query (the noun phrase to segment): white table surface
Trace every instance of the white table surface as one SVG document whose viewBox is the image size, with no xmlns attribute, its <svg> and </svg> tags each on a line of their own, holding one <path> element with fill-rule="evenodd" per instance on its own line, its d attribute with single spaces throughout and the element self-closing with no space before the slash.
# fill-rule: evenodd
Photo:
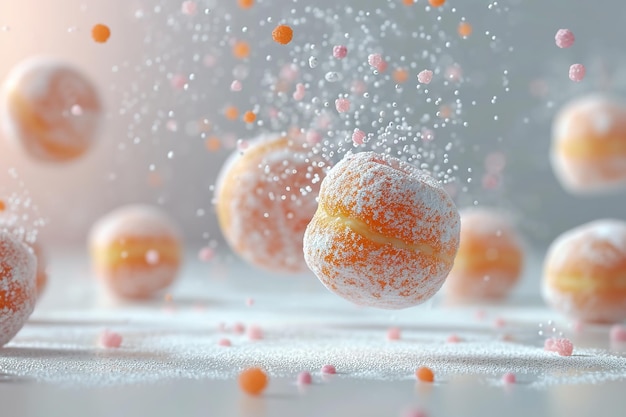
<svg viewBox="0 0 626 417">
<path fill-rule="evenodd" d="M 546 309 L 536 296 L 541 256 L 532 257 L 520 288 L 508 304 L 497 306 L 448 307 L 438 298 L 424 306 L 397 312 L 359 309 L 326 291 L 313 276 L 277 277 L 258 272 L 224 256 L 203 265 L 191 255 L 174 289 L 171 303 L 161 298 L 145 304 L 123 304 L 103 295 L 93 279 L 84 249 L 56 251 L 50 254 L 50 286 L 30 320 L 16 338 L 0 351 L 0 401 L 6 416 L 136 416 L 141 415 L 232 416 L 400 416 L 408 408 L 420 408 L 432 416 L 542 416 L 626 415 L 626 346 L 610 345 L 607 326 L 587 326 L 576 332 L 568 321 Z M 257 364 L 267 369 L 271 378 L 267 392 L 258 399 L 241 394 L 235 379 L 240 369 Z M 574 357 L 561 357 L 541 349 L 546 335 L 561 333 L 575 341 Z M 119 350 L 104 350 L 94 342 L 104 327 L 118 332 L 125 338 Z M 254 341 L 230 331 L 234 322 L 263 328 L 264 340 Z M 431 366 L 437 376 L 435 384 L 416 383 L 412 372 L 421 365 Z M 297 387 L 294 379 L 300 370 L 312 371 L 315 383 L 305 391 Z M 402 339 L 393 343 L 384 337 L 390 325 L 402 328 Z M 335 364 L 339 374 L 329 378 L 320 376 L 319 369 L 325 363 Z M 515 372 L 519 383 L 506 387 L 499 381 L 504 372 Z M 446 343 L 446 338 L 453 333 L 464 338 L 460 344 Z M 230 348 L 219 347 L 216 342 L 225 336 L 234 343 Z M 256 301 L 250 308 L 245 302 L 250 296 Z M 494 325 L 499 320 L 506 324 L 502 327 Z M 504 334 L 513 341 L 503 341 Z"/>
</svg>

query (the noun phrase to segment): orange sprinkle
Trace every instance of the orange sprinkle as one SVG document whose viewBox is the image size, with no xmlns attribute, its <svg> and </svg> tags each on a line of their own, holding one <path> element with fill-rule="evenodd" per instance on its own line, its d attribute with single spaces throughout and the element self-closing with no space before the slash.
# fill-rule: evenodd
<svg viewBox="0 0 626 417">
<path fill-rule="evenodd" d="M 234 45 L 232 51 L 234 56 L 239 59 L 243 59 L 247 58 L 250 54 L 250 47 L 248 43 L 244 41 L 237 41 Z"/>
<path fill-rule="evenodd" d="M 255 113 L 251 111 L 247 111 L 243 116 L 243 118 L 244 122 L 249 123 L 253 123 L 256 119 L 256 115 Z"/>
<path fill-rule="evenodd" d="M 433 7 L 440 7 L 444 5 L 445 4 L 445 0 L 429 0 L 429 4 Z"/>
<path fill-rule="evenodd" d="M 416 370 L 415 374 L 418 380 L 424 382 L 433 382 L 434 380 L 434 374 L 432 370 L 430 368 L 426 367 L 421 367 Z"/>
<path fill-rule="evenodd" d="M 164 295 L 164 301 L 168 303 L 173 301 L 173 297 L 172 294 L 168 293 Z"/>
<path fill-rule="evenodd" d="M 245 9 L 250 9 L 254 4 L 254 0 L 238 0 L 238 4 L 240 8 Z"/>
<path fill-rule="evenodd" d="M 473 30 L 472 26 L 470 23 L 466 22 L 462 22 L 461 21 L 458 27 L 458 33 L 461 37 L 465 38 L 470 36 Z"/>
<path fill-rule="evenodd" d="M 219 150 L 221 146 L 221 142 L 220 141 L 217 137 L 213 136 L 210 137 L 205 140 L 205 146 L 207 150 L 211 152 L 215 152 Z"/>
<path fill-rule="evenodd" d="M 402 68 L 398 68 L 394 70 L 393 75 L 392 75 L 395 82 L 399 84 L 403 83 L 407 81 L 409 77 L 409 73 L 406 69 Z"/>
<path fill-rule="evenodd" d="M 4 211 L 6 208 L 6 203 L 5 205 L 4 201 L 0 200 L 0 212 Z"/>
<path fill-rule="evenodd" d="M 291 42 L 293 37 L 293 30 L 290 26 L 284 25 L 279 25 L 273 30 L 272 35 L 274 41 L 281 44 L 285 45 Z"/>
<path fill-rule="evenodd" d="M 241 389 L 248 394 L 253 395 L 259 395 L 264 391 L 267 386 L 268 382 L 268 376 L 262 369 L 258 368 L 248 368 L 240 373 L 238 381 Z"/>
<path fill-rule="evenodd" d="M 414 4 L 414 0 L 403 0 L 402 3 L 407 6 L 413 5 Z"/>
<path fill-rule="evenodd" d="M 95 42 L 102 43 L 106 43 L 109 38 L 111 33 L 109 27 L 103 24 L 96 24 L 92 29 L 92 37 Z"/>
<path fill-rule="evenodd" d="M 229 106 L 225 109 L 224 113 L 226 118 L 230 120 L 236 120 L 238 116 L 239 112 L 237 108 L 233 106 Z"/>
</svg>

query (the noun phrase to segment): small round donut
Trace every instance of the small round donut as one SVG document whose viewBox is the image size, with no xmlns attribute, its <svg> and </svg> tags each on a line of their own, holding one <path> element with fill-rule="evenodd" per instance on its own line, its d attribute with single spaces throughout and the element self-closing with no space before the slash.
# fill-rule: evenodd
<svg viewBox="0 0 626 417">
<path fill-rule="evenodd" d="M 95 223 L 90 233 L 89 244 L 93 265 L 97 275 L 113 294 L 121 298 L 132 299 L 143 299 L 150 298 L 166 288 L 175 280 L 182 262 L 182 253 L 180 233 L 169 217 L 158 208 L 146 205 L 132 205 L 116 209 Z"/>
<path fill-rule="evenodd" d="M 5 345 L 15 336 L 25 323 L 35 307 L 37 296 L 35 285 L 35 278 L 37 261 L 29 249 L 10 233 L 1 230 L 0 235 L 0 346 Z"/>
<path fill-rule="evenodd" d="M 575 100 L 563 107 L 554 120 L 553 127 L 551 153 L 551 162 L 557 178 L 565 189 L 571 193 L 580 194 L 599 193 L 626 188 L 626 105 L 612 98 L 601 95 L 592 95 Z"/>
<path fill-rule="evenodd" d="M 17 65 L 9 74 L 4 85 L 2 100 L 2 125 L 8 137 L 18 144 L 30 156 L 42 161 L 61 162 L 72 160 L 79 157 L 92 147 L 102 116 L 101 102 L 95 87 L 80 71 L 65 63 L 45 58 L 34 58 Z"/>
<path fill-rule="evenodd" d="M 426 173 L 409 164 L 392 157 L 371 152 L 364 152 L 345 156 L 323 180 L 319 196 L 319 206 L 304 235 L 304 255 L 308 266 L 329 290 L 358 305 L 389 309 L 402 309 L 420 304 L 431 298 L 441 287 L 453 264 L 459 242 L 460 224 L 459 213 L 452 200 L 439 183 Z"/>
<path fill-rule="evenodd" d="M 544 265 L 542 291 L 545 301 L 555 309 L 570 317 L 584 322 L 603 323 L 615 323 L 626 319 L 626 221 L 604 219 L 587 223 L 562 234 L 554 241 L 548 250 Z"/>
<path fill-rule="evenodd" d="M 296 139 L 278 135 L 264 135 L 249 143 L 244 151 L 236 152 L 223 166 L 216 185 L 216 209 L 220 227 L 226 240 L 235 253 L 251 265 L 268 271 L 280 273 L 299 273 L 307 270 L 302 251 L 302 241 L 305 228 L 313 216 L 317 207 L 316 199 L 324 173 L 325 165 L 321 158 L 313 155 L 308 147 Z"/>
<path fill-rule="evenodd" d="M 447 278 L 444 286 L 446 297 L 455 302 L 476 301 L 497 301 L 507 297 L 519 280 L 523 268 L 524 258 L 524 251 L 521 237 L 507 216 L 503 213 L 495 209 L 485 208 L 468 208 L 460 211 L 461 221 L 460 246 L 452 270 Z"/>
</svg>

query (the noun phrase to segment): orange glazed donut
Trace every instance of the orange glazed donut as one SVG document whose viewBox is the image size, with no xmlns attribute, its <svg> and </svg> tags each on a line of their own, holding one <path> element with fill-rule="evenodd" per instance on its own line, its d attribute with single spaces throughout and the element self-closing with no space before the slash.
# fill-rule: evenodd
<svg viewBox="0 0 626 417">
<path fill-rule="evenodd" d="M 95 271 L 112 293 L 122 298 L 139 299 L 149 298 L 170 285 L 176 277 L 181 263 L 182 253 L 180 236 L 178 230 L 166 214 L 153 206 L 133 205 L 116 209 L 95 223 L 90 234 L 90 250 Z"/>
<path fill-rule="evenodd" d="M 236 152 L 222 168 L 216 187 L 216 206 L 219 223 L 226 240 L 234 251 L 243 259 L 254 266 L 270 271 L 284 273 L 298 273 L 307 270 L 302 251 L 302 240 L 306 226 L 314 215 L 317 205 L 316 198 L 324 172 L 324 164 L 321 158 L 311 155 L 310 149 L 295 139 L 276 135 L 267 135 L 253 140 L 243 152 Z"/>
<path fill-rule="evenodd" d="M 439 290 L 452 267 L 459 243 L 460 224 L 458 212 L 452 200 L 437 181 L 424 172 L 409 164 L 391 157 L 370 152 L 364 152 L 347 156 L 334 167 L 323 181 L 319 196 L 319 206 L 305 233 L 304 242 L 304 256 L 309 267 L 329 290 L 358 305 L 390 309 L 406 308 L 425 302 Z"/>
<path fill-rule="evenodd" d="M 564 107 L 555 118 L 553 125 L 551 160 L 554 171 L 564 188 L 573 193 L 587 193 L 608 191 L 626 187 L 626 108 L 623 104 L 605 96 L 595 95 L 573 101 Z"/>
<path fill-rule="evenodd" d="M 446 296 L 455 301 L 493 301 L 501 299 L 507 296 L 519 280 L 523 268 L 524 252 L 520 236 L 507 217 L 502 213 L 494 209 L 479 208 L 461 210 L 461 229 L 459 249 L 452 270 L 447 278 L 445 286 Z"/>
<path fill-rule="evenodd" d="M 36 259 L 28 248 L 8 232 L 2 231 L 0 235 L 0 346 L 5 345 L 18 333 L 34 309 L 37 296 L 35 287 Z"/>
<path fill-rule="evenodd" d="M 588 322 L 609 323 L 620 322 L 626 318 L 626 222 L 616 220 L 604 219 L 582 225 L 563 234 L 554 241 L 549 249 L 545 260 L 542 290 L 545 301 L 557 310 L 571 317 Z"/>
<path fill-rule="evenodd" d="M 67 64 L 49 59 L 37 58 L 25 61 L 11 71 L 4 85 L 2 122 L 7 135 L 16 142 L 31 156 L 44 161 L 65 161 L 74 159 L 85 153 L 92 146 L 102 115 L 101 103 L 95 88 L 89 80 L 80 72 Z"/>
</svg>

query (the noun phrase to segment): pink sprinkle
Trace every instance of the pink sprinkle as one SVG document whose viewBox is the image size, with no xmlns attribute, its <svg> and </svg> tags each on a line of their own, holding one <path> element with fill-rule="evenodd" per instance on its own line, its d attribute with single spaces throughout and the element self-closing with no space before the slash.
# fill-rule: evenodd
<svg viewBox="0 0 626 417">
<path fill-rule="evenodd" d="M 203 64 L 208 68 L 214 67 L 217 62 L 217 58 L 212 55 L 206 55 L 203 59 Z"/>
<path fill-rule="evenodd" d="M 502 378 L 502 382 L 505 384 L 515 384 L 516 382 L 516 378 L 515 374 L 511 373 L 505 373 Z"/>
<path fill-rule="evenodd" d="M 333 56 L 338 59 L 342 59 L 346 57 L 348 51 L 346 46 L 341 45 L 337 45 L 333 47 Z"/>
<path fill-rule="evenodd" d="M 419 73 L 417 77 L 419 82 L 423 84 L 429 84 L 432 80 L 433 72 L 429 70 L 424 70 Z"/>
<path fill-rule="evenodd" d="M 262 329 L 258 326 L 252 326 L 248 327 L 247 336 L 249 340 L 262 340 L 264 337 Z"/>
<path fill-rule="evenodd" d="M 299 372 L 297 379 L 297 384 L 300 385 L 310 385 L 312 382 L 312 376 L 310 372 L 304 371 L 300 373 Z"/>
<path fill-rule="evenodd" d="M 505 326 L 506 325 L 506 321 L 502 318 L 499 317 L 494 320 L 494 326 L 498 328 L 501 328 Z"/>
<path fill-rule="evenodd" d="M 567 339 L 563 338 L 550 338 L 545 340 L 544 347 L 545 351 L 555 352 L 562 356 L 571 356 L 573 352 L 574 347 L 571 341 Z"/>
<path fill-rule="evenodd" d="M 314 130 L 308 130 L 306 134 L 306 140 L 309 144 L 313 145 L 321 142 L 322 138 L 321 134 Z"/>
<path fill-rule="evenodd" d="M 241 323 L 235 323 L 233 326 L 233 332 L 237 334 L 243 334 L 245 331 L 245 325 Z"/>
<path fill-rule="evenodd" d="M 293 94 L 293 99 L 297 101 L 301 101 L 304 98 L 306 91 L 304 84 L 300 83 L 299 82 L 296 86 L 296 90 Z"/>
<path fill-rule="evenodd" d="M 434 141 L 434 132 L 431 130 L 427 128 L 422 128 L 420 135 L 421 139 L 426 142 L 431 142 L 433 139 Z"/>
<path fill-rule="evenodd" d="M 239 80 L 235 80 L 231 83 L 230 89 L 234 92 L 238 92 L 242 90 L 242 84 Z"/>
<path fill-rule="evenodd" d="M 295 81 L 299 74 L 299 72 L 298 67 L 294 64 L 290 63 L 285 65 L 281 68 L 280 75 L 281 79 L 286 81 L 291 82 Z"/>
<path fill-rule="evenodd" d="M 482 187 L 486 190 L 493 190 L 498 189 L 501 183 L 501 178 L 499 174 L 494 174 L 488 173 L 483 176 L 482 181 Z"/>
<path fill-rule="evenodd" d="M 232 344 L 230 340 L 226 338 L 223 338 L 219 340 L 218 343 L 219 346 L 228 347 L 232 346 Z"/>
<path fill-rule="evenodd" d="M 352 140 L 355 146 L 362 145 L 366 136 L 365 132 L 364 132 L 359 129 L 355 129 L 352 136 Z"/>
<path fill-rule="evenodd" d="M 399 328 L 395 327 L 392 327 L 388 329 L 387 334 L 387 340 L 392 341 L 396 341 L 400 339 L 401 337 L 401 332 Z"/>
<path fill-rule="evenodd" d="M 575 82 L 579 82 L 583 80 L 585 76 L 586 72 L 584 65 L 580 64 L 574 64 L 570 66 L 569 73 L 569 79 Z"/>
<path fill-rule="evenodd" d="M 386 62 L 383 58 L 381 54 L 370 54 L 368 57 L 368 64 L 379 72 L 384 72 L 388 66 Z"/>
<path fill-rule="evenodd" d="M 246 299 L 246 306 L 250 307 L 254 305 L 255 300 L 252 298 L 250 297 Z"/>
<path fill-rule="evenodd" d="M 446 343 L 459 343 L 463 340 L 460 337 L 454 334 L 453 334 L 449 336 L 448 337 L 446 341 L 448 342 Z"/>
<path fill-rule="evenodd" d="M 427 417 L 427 415 L 424 411 L 417 409 L 407 409 L 409 410 L 405 410 L 402 414 L 402 417 Z"/>
<path fill-rule="evenodd" d="M 178 130 L 178 126 L 176 121 L 172 119 L 171 119 L 166 122 L 166 129 L 172 132 L 176 132 Z"/>
<path fill-rule="evenodd" d="M 501 340 L 507 342 L 511 342 L 515 340 L 514 336 L 513 336 L 510 334 L 506 333 L 501 336 Z"/>
<path fill-rule="evenodd" d="M 104 330 L 100 335 L 99 340 L 99 345 L 104 348 L 120 348 L 122 341 L 122 336 L 119 334 L 108 330 Z"/>
<path fill-rule="evenodd" d="M 205 247 L 201 249 L 200 250 L 198 254 L 198 259 L 203 262 L 208 262 L 213 259 L 215 254 L 213 249 L 209 247 Z"/>
<path fill-rule="evenodd" d="M 448 80 L 456 82 L 461 80 L 463 73 L 462 74 L 462 69 L 458 64 L 454 64 L 446 68 L 446 72 L 445 73 Z"/>
<path fill-rule="evenodd" d="M 196 2 L 192 1 L 184 1 L 182 4 L 181 9 L 182 13 L 186 15 L 191 16 L 195 15 L 197 12 L 197 6 Z"/>
<path fill-rule="evenodd" d="M 569 48 L 574 44 L 575 40 L 574 34 L 568 29 L 559 29 L 555 35 L 555 39 L 556 45 L 560 48 Z"/>
<path fill-rule="evenodd" d="M 615 325 L 611 327 L 610 332 L 610 340 L 613 342 L 622 343 L 626 343 L 626 327 L 625 327 L 621 325 Z"/>
<path fill-rule="evenodd" d="M 486 318 L 487 314 L 484 310 L 478 310 L 475 312 L 475 316 L 477 320 L 483 320 Z"/>
<path fill-rule="evenodd" d="M 351 92 L 355 94 L 360 95 L 364 94 L 367 90 L 367 86 L 363 81 L 357 80 L 352 83 L 351 90 Z"/>
<path fill-rule="evenodd" d="M 183 89 L 187 81 L 186 77 L 180 74 L 177 74 L 173 75 L 170 81 L 171 85 L 174 89 L 179 90 Z"/>
<path fill-rule="evenodd" d="M 324 374 L 328 374 L 331 375 L 336 374 L 336 370 L 335 366 L 328 364 L 326 365 L 325 365 L 321 368 L 321 372 Z"/>
<path fill-rule="evenodd" d="M 340 98 L 335 100 L 335 102 L 336 110 L 340 113 L 344 113 L 349 111 L 350 109 L 350 101 L 344 98 Z"/>
</svg>

